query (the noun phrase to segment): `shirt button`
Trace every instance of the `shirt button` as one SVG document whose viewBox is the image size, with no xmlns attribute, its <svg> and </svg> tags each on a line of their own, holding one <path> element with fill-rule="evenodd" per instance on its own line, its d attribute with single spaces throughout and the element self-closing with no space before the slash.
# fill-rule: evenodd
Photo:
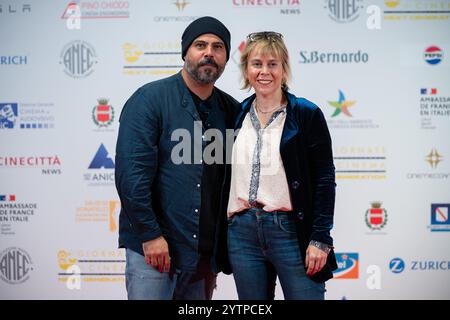
<svg viewBox="0 0 450 320">
<path fill-rule="evenodd" d="M 194 210 L 197 214 L 199 210 L 197 209 Z"/>
<path fill-rule="evenodd" d="M 197 237 L 197 235 L 195 234 L 193 234 L 193 238 L 196 239 Z"/>
<path fill-rule="evenodd" d="M 292 187 L 293 189 L 297 189 L 300 185 L 300 182 L 296 181 L 292 182 Z"/>
<path fill-rule="evenodd" d="M 197 184 L 197 187 L 200 187 L 200 184 Z"/>
</svg>

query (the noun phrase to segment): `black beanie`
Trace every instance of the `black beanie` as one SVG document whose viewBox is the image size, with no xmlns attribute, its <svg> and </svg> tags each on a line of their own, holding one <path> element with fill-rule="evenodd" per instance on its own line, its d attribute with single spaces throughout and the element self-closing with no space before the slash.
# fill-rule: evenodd
<svg viewBox="0 0 450 320">
<path fill-rule="evenodd" d="M 183 60 L 190 46 L 194 40 L 198 37 L 203 34 L 210 33 L 214 34 L 221 38 L 225 45 L 227 54 L 227 61 L 229 60 L 230 50 L 230 40 L 231 36 L 229 31 L 222 22 L 212 17 L 206 16 L 197 19 L 190 23 L 183 33 L 182 38 L 182 58 Z"/>
</svg>

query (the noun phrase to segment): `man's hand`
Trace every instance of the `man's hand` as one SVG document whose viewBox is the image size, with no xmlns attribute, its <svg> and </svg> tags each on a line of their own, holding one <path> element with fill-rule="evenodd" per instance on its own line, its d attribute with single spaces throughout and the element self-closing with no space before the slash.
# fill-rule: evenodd
<svg viewBox="0 0 450 320">
<path fill-rule="evenodd" d="M 312 245 L 309 245 L 306 252 L 305 264 L 306 268 L 306 275 L 311 276 L 322 269 L 326 263 L 327 257 L 328 254 L 324 251 Z"/>
<path fill-rule="evenodd" d="M 163 271 L 169 272 L 170 268 L 170 259 L 168 245 L 166 241 L 163 236 L 157 238 L 143 243 L 143 249 L 146 263 L 159 270 L 159 272 L 165 272 Z"/>
</svg>

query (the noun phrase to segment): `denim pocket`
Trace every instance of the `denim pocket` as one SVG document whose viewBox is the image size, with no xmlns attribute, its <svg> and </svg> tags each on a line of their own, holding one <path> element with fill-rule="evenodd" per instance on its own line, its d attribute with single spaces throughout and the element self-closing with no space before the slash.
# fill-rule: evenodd
<svg viewBox="0 0 450 320">
<path fill-rule="evenodd" d="M 229 217 L 227 221 L 228 221 L 228 226 L 232 226 L 233 225 L 235 220 L 236 220 L 237 216 L 235 213 L 233 216 Z"/>
<path fill-rule="evenodd" d="M 287 233 L 296 233 L 296 227 L 295 220 L 284 217 L 277 217 L 279 228 L 280 226 L 280 229 Z"/>
</svg>

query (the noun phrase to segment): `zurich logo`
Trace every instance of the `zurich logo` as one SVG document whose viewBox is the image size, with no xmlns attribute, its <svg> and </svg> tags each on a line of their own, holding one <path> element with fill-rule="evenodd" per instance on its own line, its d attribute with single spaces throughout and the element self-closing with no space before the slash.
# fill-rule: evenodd
<svg viewBox="0 0 450 320">
<path fill-rule="evenodd" d="M 394 258 L 390 261 L 389 266 L 390 270 L 394 273 L 401 273 L 405 268 L 405 262 L 400 258 Z"/>
</svg>

